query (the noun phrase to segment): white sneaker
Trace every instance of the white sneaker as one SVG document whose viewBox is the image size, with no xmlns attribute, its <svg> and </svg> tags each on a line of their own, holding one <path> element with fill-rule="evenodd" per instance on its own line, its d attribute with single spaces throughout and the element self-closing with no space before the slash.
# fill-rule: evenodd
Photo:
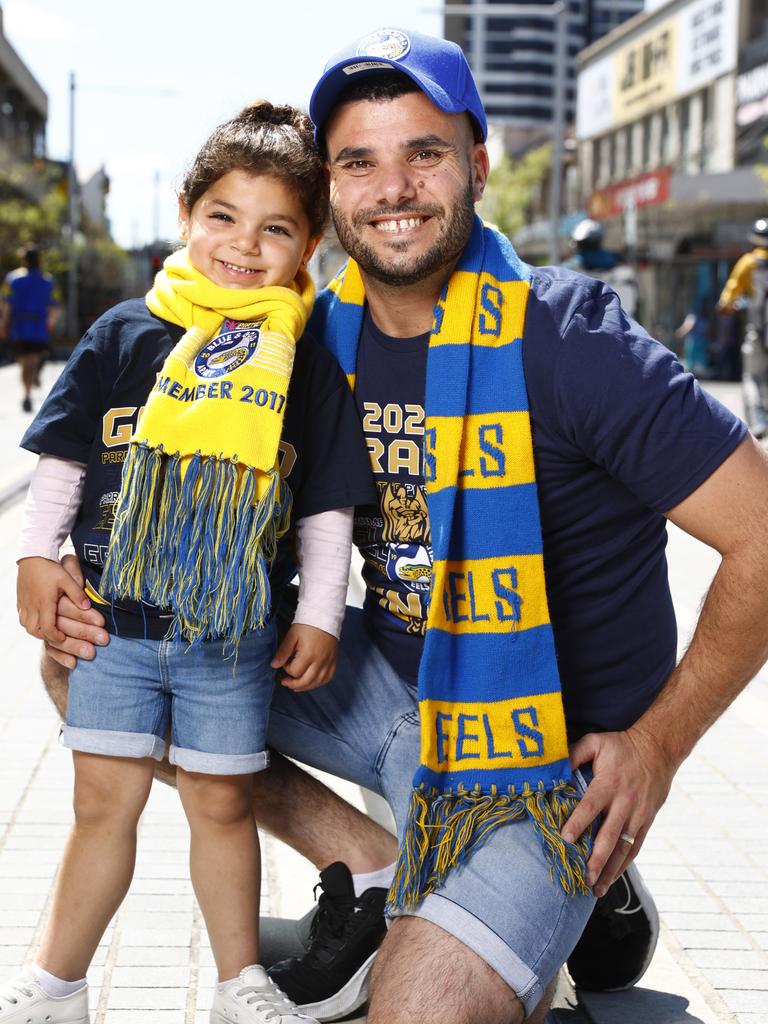
<svg viewBox="0 0 768 1024">
<path fill-rule="evenodd" d="M 88 1010 L 88 989 L 86 985 L 72 994 L 62 997 L 51 997 L 46 994 L 37 981 L 31 968 L 25 968 L 19 976 L 0 988 L 0 1024 L 89 1024 L 90 1020 Z"/>
<path fill-rule="evenodd" d="M 213 1004 L 210 1015 L 210 1024 L 320 1024 L 316 1019 L 301 1012 L 298 1008 L 278 987 L 269 977 L 263 967 L 255 965 L 242 969 L 238 980 L 215 992 Z M 5 1024 L 4 1019 L 0 1013 L 0 1024 Z"/>
</svg>

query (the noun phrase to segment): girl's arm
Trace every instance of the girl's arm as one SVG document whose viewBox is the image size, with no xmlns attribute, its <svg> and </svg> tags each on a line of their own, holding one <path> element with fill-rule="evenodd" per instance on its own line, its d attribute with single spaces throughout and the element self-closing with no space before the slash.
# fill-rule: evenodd
<svg viewBox="0 0 768 1024">
<path fill-rule="evenodd" d="M 31 481 L 25 504 L 17 554 L 18 565 L 17 598 L 20 622 L 31 635 L 58 642 L 66 638 L 55 626 L 58 598 L 65 593 L 78 607 L 87 608 L 91 606 L 83 590 L 58 563 L 59 551 L 74 523 L 81 499 L 85 469 L 83 464 L 41 454 Z"/>
<path fill-rule="evenodd" d="M 287 674 L 281 681 L 293 691 L 308 690 L 328 682 L 334 673 L 338 641 L 344 616 L 352 542 L 353 508 L 345 508 L 307 517 L 297 521 L 297 552 L 299 564 L 299 600 L 293 623 L 282 642 L 272 663 L 275 668 L 284 668 Z"/>
</svg>

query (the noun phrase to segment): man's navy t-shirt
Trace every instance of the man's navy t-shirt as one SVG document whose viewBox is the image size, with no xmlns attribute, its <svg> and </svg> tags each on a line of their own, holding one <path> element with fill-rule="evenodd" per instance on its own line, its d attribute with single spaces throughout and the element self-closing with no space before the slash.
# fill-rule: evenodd
<svg viewBox="0 0 768 1024">
<path fill-rule="evenodd" d="M 572 272 L 550 268 L 534 270 L 525 323 L 524 363 L 531 415 L 548 595 L 570 740 L 590 731 L 625 729 L 643 713 L 675 666 L 677 634 L 665 559 L 666 523 L 664 515 L 702 484 L 746 436 L 746 425 L 701 389 L 670 352 L 625 316 L 614 293 L 601 283 Z M 366 560 L 367 612 L 375 640 L 397 671 L 411 681 L 417 676 L 424 626 L 414 615 L 419 608 L 426 614 L 430 549 L 421 459 L 414 474 L 405 424 L 423 432 L 423 401 L 427 354 L 427 339 L 387 339 L 366 317 L 358 351 L 356 397 L 380 495 L 379 508 L 357 509 L 356 536 Z"/>
<path fill-rule="evenodd" d="M 142 299 L 123 302 L 102 316 L 81 340 L 21 443 L 26 449 L 84 463 L 87 467 L 81 504 L 71 538 L 90 585 L 97 593 L 120 490 L 123 464 L 138 415 L 170 350 L 179 342 L 183 329 L 152 314 Z M 281 474 L 291 488 L 293 520 L 369 501 L 375 493 L 354 404 L 344 377 L 334 357 L 306 333 L 298 343 L 287 397 L 279 454 Z M 160 610 L 127 602 L 107 615 L 107 629 L 124 636 L 163 639 L 169 623 Z M 271 575 L 274 595 L 295 573 L 289 534 L 281 541 Z"/>
</svg>

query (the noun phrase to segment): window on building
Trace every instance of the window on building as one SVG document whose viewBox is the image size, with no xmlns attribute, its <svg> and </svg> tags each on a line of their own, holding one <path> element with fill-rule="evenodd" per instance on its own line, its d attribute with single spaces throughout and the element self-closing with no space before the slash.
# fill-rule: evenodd
<svg viewBox="0 0 768 1024">
<path fill-rule="evenodd" d="M 625 134 L 625 174 L 633 172 L 636 166 L 636 157 L 634 144 L 635 136 L 632 124 L 624 128 Z"/>
<path fill-rule="evenodd" d="M 685 172 L 688 170 L 688 163 L 691 150 L 690 125 L 690 97 L 686 97 L 678 103 L 678 114 L 680 129 L 680 143 L 679 164 Z"/>
<path fill-rule="evenodd" d="M 644 170 L 650 169 L 652 163 L 651 142 L 652 135 L 651 118 L 646 116 L 642 123 L 642 141 L 641 168 Z"/>
<path fill-rule="evenodd" d="M 714 141 L 712 118 L 712 106 L 710 89 L 706 87 L 701 91 L 701 138 L 699 154 L 699 170 L 703 171 L 709 169 L 713 157 Z"/>
<path fill-rule="evenodd" d="M 671 132 L 670 117 L 667 107 L 660 112 L 660 138 L 659 143 L 660 157 L 660 161 L 662 165 L 669 163 L 671 152 Z"/>
</svg>

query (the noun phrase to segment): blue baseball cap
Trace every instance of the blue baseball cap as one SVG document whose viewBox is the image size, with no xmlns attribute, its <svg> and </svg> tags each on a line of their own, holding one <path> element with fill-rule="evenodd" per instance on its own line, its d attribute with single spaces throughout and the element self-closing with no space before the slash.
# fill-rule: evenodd
<svg viewBox="0 0 768 1024">
<path fill-rule="evenodd" d="M 461 48 L 453 42 L 412 31 L 386 26 L 367 34 L 343 49 L 329 61 L 312 94 L 308 110 L 315 126 L 315 140 L 321 144 L 325 125 L 344 89 L 354 81 L 393 70 L 399 71 L 410 77 L 438 108 L 449 113 L 468 112 L 476 123 L 483 141 L 488 137 L 486 115 L 469 66 Z"/>
</svg>

